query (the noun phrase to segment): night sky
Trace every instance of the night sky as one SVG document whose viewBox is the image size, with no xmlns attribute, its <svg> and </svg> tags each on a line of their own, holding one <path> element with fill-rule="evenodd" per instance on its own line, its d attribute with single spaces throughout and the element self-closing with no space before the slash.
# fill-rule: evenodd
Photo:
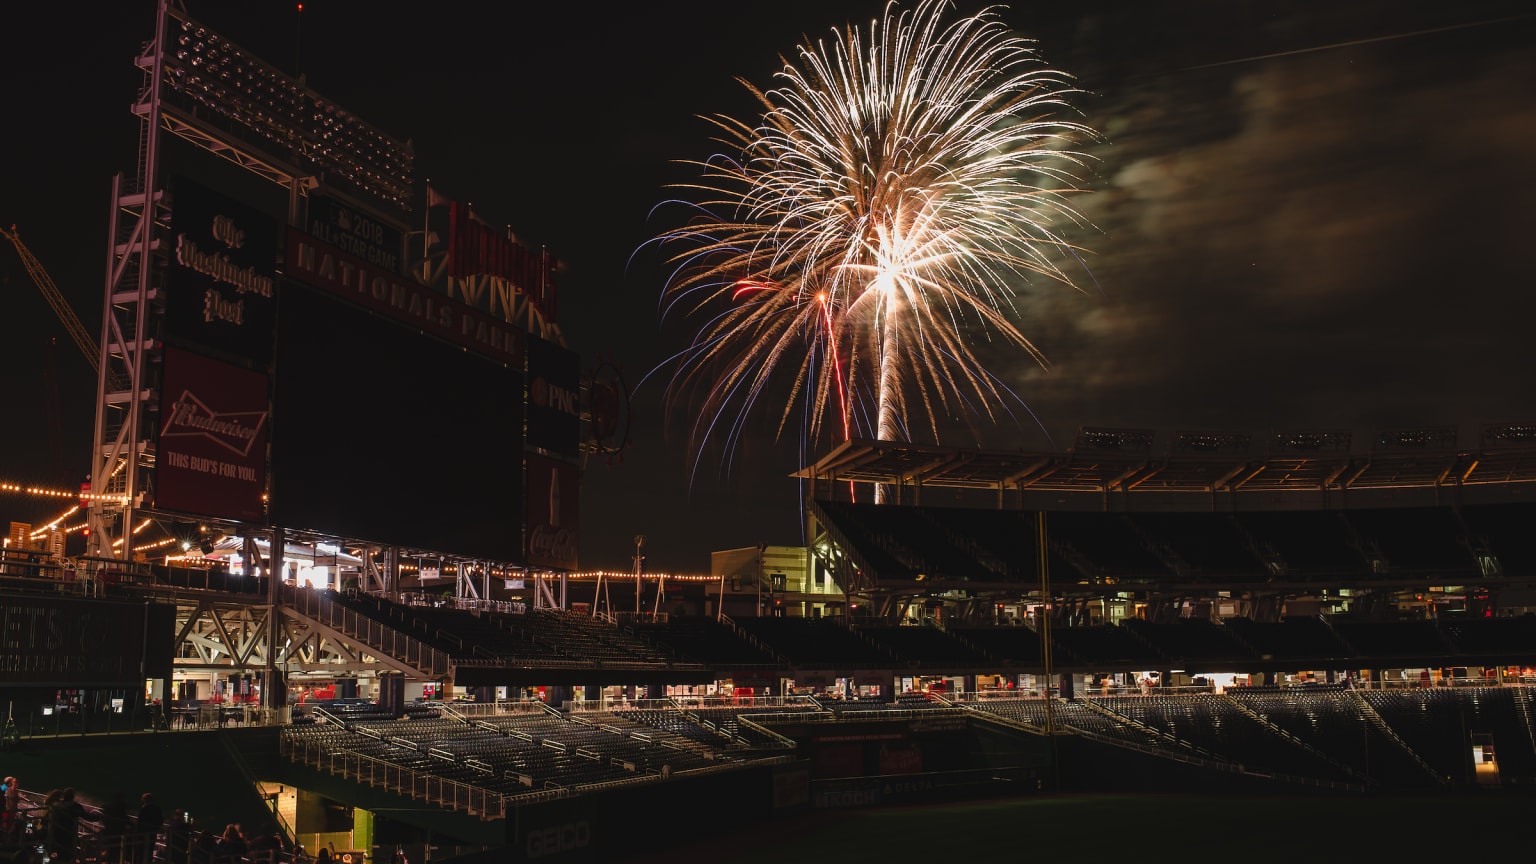
<svg viewBox="0 0 1536 864">
<path fill-rule="evenodd" d="M 1247 431 L 1390 427 L 1536 421 L 1536 365 L 1528 345 L 1536 284 L 1536 16 L 1521 2 L 1418 3 L 1365 0 L 1296 5 L 1180 0 L 1169 3 L 1016 3 L 1003 14 L 1054 66 L 1078 77 L 1081 120 L 1104 134 L 1078 207 L 1094 226 L 1069 236 L 1089 249 L 1081 293 L 1049 283 L 1020 287 L 1020 327 L 1048 356 L 1049 371 L 1019 355 L 990 361 L 1037 416 L 983 430 L 986 447 L 1065 449 L 1079 425 Z M 687 331 L 657 319 L 664 270 L 645 241 L 674 226 L 667 185 L 695 176 L 676 161 L 709 155 L 712 129 L 699 115 L 757 116 L 738 75 L 763 86 L 799 41 L 881 13 L 879 2 L 675 2 L 602 8 L 591 4 L 307 2 L 301 19 L 292 2 L 188 0 L 188 13 L 285 71 L 303 70 L 310 87 L 415 148 L 418 178 L 562 258 L 559 326 L 587 369 L 610 358 L 633 386 L 682 346 Z M 0 222 L 16 224 L 94 335 L 99 331 L 110 176 L 133 171 L 135 53 L 153 32 L 153 0 L 93 5 L 32 3 L 7 12 L 2 63 L 9 110 L 0 144 Z M 583 493 L 581 566 L 629 569 L 635 534 L 647 535 L 647 570 L 707 572 L 710 550 L 802 542 L 797 439 L 773 440 L 774 412 L 751 419 L 754 434 L 728 463 L 716 452 L 695 464 L 685 449 L 686 420 L 663 411 L 659 373 L 636 390 L 631 443 L 620 459 L 589 461 Z M 0 257 L 0 481 L 73 485 L 87 470 L 95 384 L 90 370 L 6 243 Z M 0 520 L 46 521 L 58 506 L 0 492 Z M 51 445 L 47 360 L 49 338 L 59 338 L 55 360 L 62 447 Z"/>
</svg>

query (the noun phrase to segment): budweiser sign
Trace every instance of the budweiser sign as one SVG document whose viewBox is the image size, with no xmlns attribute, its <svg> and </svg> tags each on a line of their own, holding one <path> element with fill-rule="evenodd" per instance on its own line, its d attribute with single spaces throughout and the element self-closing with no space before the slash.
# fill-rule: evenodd
<svg viewBox="0 0 1536 864">
<path fill-rule="evenodd" d="M 268 378 L 257 372 L 167 345 L 164 353 L 154 491 L 154 505 L 158 509 L 243 521 L 264 520 L 269 406 Z"/>
<path fill-rule="evenodd" d="M 215 412 L 190 391 L 184 391 L 172 405 L 166 423 L 161 432 L 161 438 L 196 436 L 205 438 L 217 445 L 241 456 L 248 456 L 267 417 L 267 412 Z"/>
</svg>

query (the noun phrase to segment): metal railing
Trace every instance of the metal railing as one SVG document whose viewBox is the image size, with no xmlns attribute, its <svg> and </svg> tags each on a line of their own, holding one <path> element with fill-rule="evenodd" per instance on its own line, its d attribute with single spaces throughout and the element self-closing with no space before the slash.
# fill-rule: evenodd
<svg viewBox="0 0 1536 864">
<path fill-rule="evenodd" d="M 430 677 L 447 676 L 452 660 L 448 654 L 426 644 L 414 636 L 398 631 L 335 601 L 321 592 L 310 590 L 298 590 L 291 593 L 293 610 L 348 636 L 394 659 L 412 666 Z"/>
<path fill-rule="evenodd" d="M 279 751 L 291 761 L 306 764 L 351 781 L 381 788 L 419 800 L 475 815 L 484 820 L 506 819 L 511 804 L 568 797 L 571 792 L 558 788 L 534 790 L 512 796 L 426 773 L 344 749 L 334 749 L 312 741 L 299 741 L 283 736 Z"/>
</svg>

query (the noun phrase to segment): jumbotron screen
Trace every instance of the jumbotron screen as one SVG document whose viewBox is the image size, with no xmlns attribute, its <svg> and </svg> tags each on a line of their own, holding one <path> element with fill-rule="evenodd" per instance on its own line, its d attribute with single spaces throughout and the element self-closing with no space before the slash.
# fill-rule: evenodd
<svg viewBox="0 0 1536 864">
<path fill-rule="evenodd" d="M 273 525 L 448 555 L 518 562 L 522 554 L 522 435 L 524 388 L 522 372 L 423 334 L 305 286 L 288 281 L 280 293 L 271 425 L 271 517 Z"/>
</svg>

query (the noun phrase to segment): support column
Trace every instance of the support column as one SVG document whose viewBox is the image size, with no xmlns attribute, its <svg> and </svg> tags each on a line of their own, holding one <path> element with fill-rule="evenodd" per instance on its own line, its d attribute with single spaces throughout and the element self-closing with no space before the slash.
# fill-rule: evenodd
<svg viewBox="0 0 1536 864">
<path fill-rule="evenodd" d="M 377 678 L 378 690 L 378 703 L 381 709 L 387 710 L 397 716 L 403 712 L 405 701 L 404 697 L 405 687 L 405 680 L 403 674 L 392 673 L 380 673 Z"/>
<path fill-rule="evenodd" d="M 268 620 L 266 639 L 265 666 L 262 672 L 261 703 L 263 708 L 281 709 L 287 707 L 287 687 L 285 678 L 278 669 L 279 653 L 285 650 L 283 603 L 283 593 L 285 589 L 280 573 L 268 573 L 266 579 L 266 605 Z"/>
</svg>

